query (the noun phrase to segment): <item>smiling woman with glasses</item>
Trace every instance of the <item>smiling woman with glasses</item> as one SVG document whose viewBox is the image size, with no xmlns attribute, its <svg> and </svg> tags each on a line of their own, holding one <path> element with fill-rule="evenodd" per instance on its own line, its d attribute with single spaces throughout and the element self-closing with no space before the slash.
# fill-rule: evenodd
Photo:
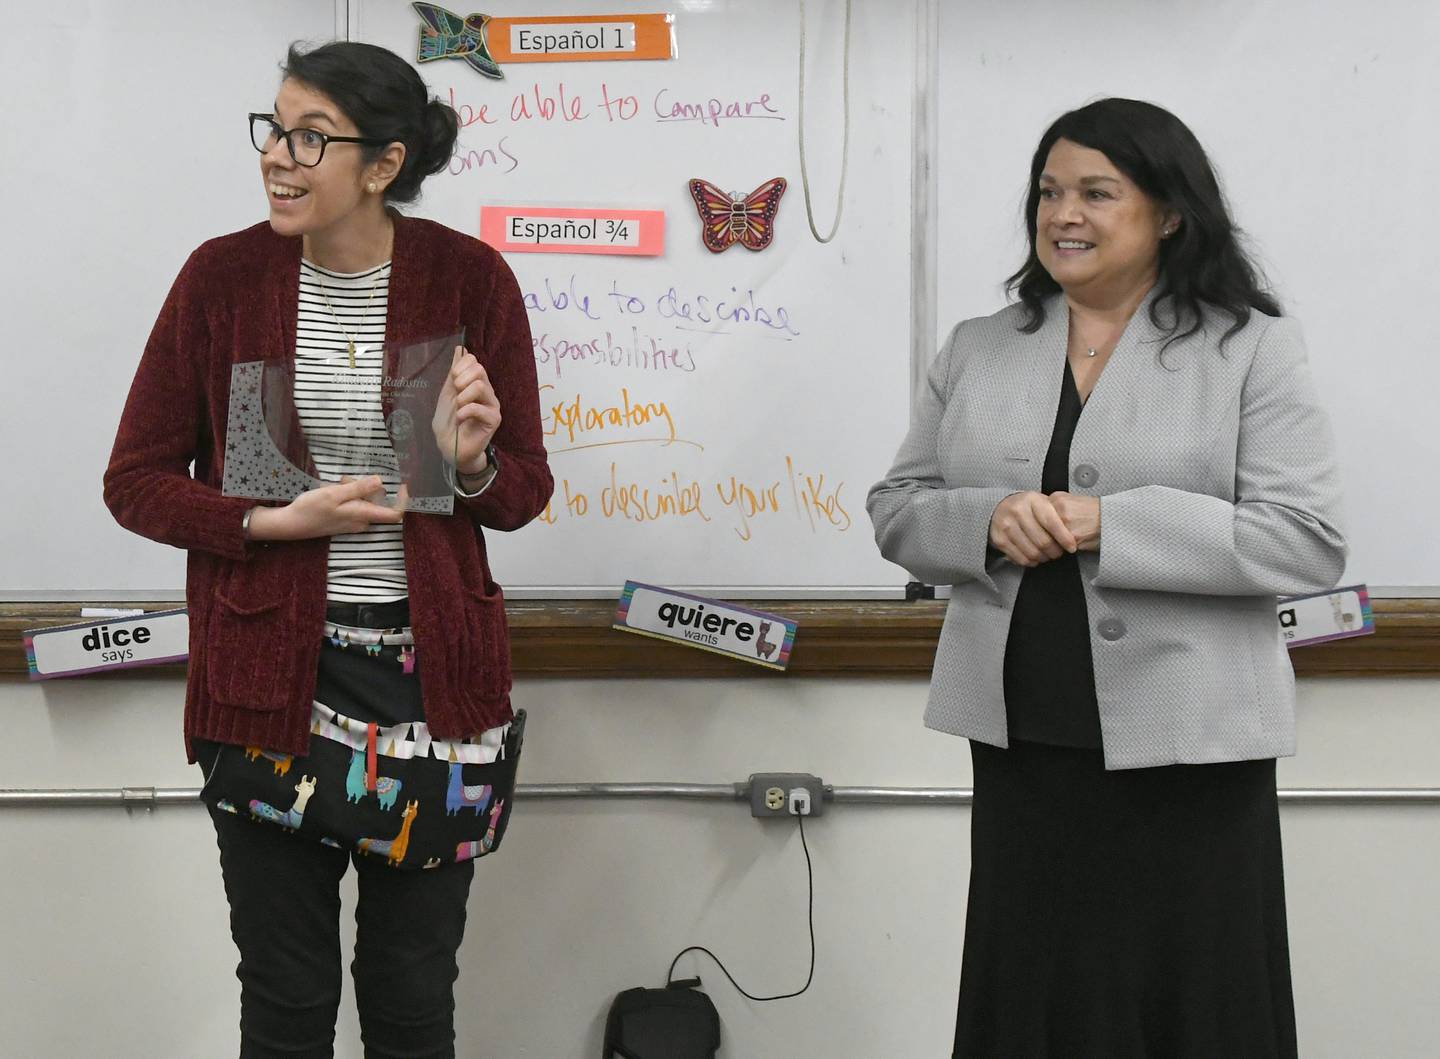
<svg viewBox="0 0 1440 1059">
<path fill-rule="evenodd" d="M 338 883 L 352 862 L 358 875 L 355 992 L 366 1056 L 454 1056 L 454 984 L 475 857 L 493 850 L 507 827 L 523 721 L 511 708 L 508 635 L 501 591 L 491 576 L 484 531 L 518 529 L 543 512 L 551 493 L 528 320 L 516 279 L 496 252 L 473 237 L 398 212 L 453 156 L 458 120 L 399 55 L 368 45 L 338 41 L 308 52 L 290 48 L 272 111 L 248 115 L 268 216 L 253 227 L 205 242 L 187 260 L 156 321 L 135 375 L 104 481 L 106 503 L 122 526 L 188 552 L 187 600 L 191 630 L 184 727 L 188 755 L 212 778 L 289 772 L 295 795 L 208 799 L 239 958 L 241 1055 L 330 1056 L 341 989 Z M 443 383 L 432 431 L 456 494 L 453 514 L 419 513 L 380 503 L 399 489 L 399 474 L 363 477 L 325 442 L 338 430 L 361 432 L 387 450 L 399 435 L 380 415 L 387 349 L 458 332 L 466 336 Z M 290 398 L 322 484 L 281 506 L 222 494 L 232 364 L 259 359 L 289 368 Z M 422 732 L 459 748 L 431 791 L 410 771 L 401 792 L 390 747 L 376 753 L 378 731 Z M 369 737 L 337 773 L 325 774 L 310 734 L 318 710 Z M 316 827 L 327 810 L 368 825 L 351 849 Z M 464 817 L 471 808 L 482 840 L 442 844 L 437 826 Z"/>
</svg>

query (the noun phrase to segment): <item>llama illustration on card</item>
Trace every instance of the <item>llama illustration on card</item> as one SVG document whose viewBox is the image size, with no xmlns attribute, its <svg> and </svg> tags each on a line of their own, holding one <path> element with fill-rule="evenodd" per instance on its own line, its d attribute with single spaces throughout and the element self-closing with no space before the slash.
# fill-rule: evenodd
<svg viewBox="0 0 1440 1059">
<path fill-rule="evenodd" d="M 756 640 L 756 646 L 757 656 L 768 660 L 774 653 L 778 645 L 766 639 L 766 635 L 772 627 L 772 622 L 760 621 Z"/>
</svg>

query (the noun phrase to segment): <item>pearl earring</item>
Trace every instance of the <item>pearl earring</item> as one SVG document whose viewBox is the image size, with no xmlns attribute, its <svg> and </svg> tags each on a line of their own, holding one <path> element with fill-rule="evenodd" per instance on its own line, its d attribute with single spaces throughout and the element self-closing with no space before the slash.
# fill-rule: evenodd
<svg viewBox="0 0 1440 1059">
<path fill-rule="evenodd" d="M 368 185 L 368 191 L 372 194 L 376 192 L 377 188 L 376 183 L 372 181 Z"/>
</svg>

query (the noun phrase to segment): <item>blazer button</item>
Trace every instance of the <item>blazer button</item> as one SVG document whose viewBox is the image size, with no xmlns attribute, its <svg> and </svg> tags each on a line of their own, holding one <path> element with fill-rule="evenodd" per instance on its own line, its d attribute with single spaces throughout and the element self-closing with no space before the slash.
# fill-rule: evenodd
<svg viewBox="0 0 1440 1059">
<path fill-rule="evenodd" d="M 1099 476 L 1098 471 L 1092 464 L 1079 464 L 1074 468 L 1073 477 L 1076 484 L 1085 488 L 1093 487 L 1098 481 Z"/>
<path fill-rule="evenodd" d="M 1099 635 L 1106 641 L 1117 641 L 1126 635 L 1127 630 L 1124 622 L 1117 618 L 1102 619 L 1098 626 Z"/>
</svg>

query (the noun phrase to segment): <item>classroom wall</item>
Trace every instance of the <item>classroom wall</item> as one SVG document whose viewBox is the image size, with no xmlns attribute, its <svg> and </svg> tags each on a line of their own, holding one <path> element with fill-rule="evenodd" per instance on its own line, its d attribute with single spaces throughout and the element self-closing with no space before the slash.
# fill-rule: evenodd
<svg viewBox="0 0 1440 1059">
<path fill-rule="evenodd" d="M 803 982 L 807 957 L 804 862 L 794 824 L 755 822 L 739 804 L 574 801 L 520 803 L 500 855 L 479 863 L 458 987 L 460 1056 L 506 1059 L 596 1059 L 608 1000 L 623 987 L 659 984 L 674 953 L 689 943 L 710 944 L 751 992 L 788 991 Z M 239 992 L 210 826 L 199 806 L 156 810 L 0 810 L 0 939 L 0 1056 L 177 1059 L 234 1054 Z M 748 1004 L 707 964 L 682 962 L 681 971 L 698 970 L 722 1015 L 725 1059 L 930 1059 L 949 1053 L 968 873 L 968 809 L 835 807 L 806 827 L 815 869 L 818 966 L 810 993 L 779 1004 Z M 969 786 L 966 744 L 922 729 L 923 680 L 521 681 L 514 696 L 532 715 L 521 780 L 731 782 L 759 770 L 810 770 L 839 785 Z M 1431 883 L 1440 867 L 1434 807 L 1288 807 L 1282 812 L 1301 1053 L 1310 1059 L 1429 1057 L 1440 1040 L 1440 923 Z M 0 686 L 0 712 L 6 719 L 5 787 L 195 786 L 199 780 L 180 754 L 180 682 L 143 676 Z M 1440 679 L 1301 681 L 1300 756 L 1281 765 L 1281 786 L 1440 786 L 1432 750 L 1440 740 Z M 348 993 L 337 1055 L 360 1055 Z"/>
<path fill-rule="evenodd" d="M 1342 583 L 1366 583 L 1390 596 L 1440 595 L 1440 537 L 1430 530 L 1434 507 L 1394 503 L 1440 454 L 1430 412 L 1437 383 L 1436 330 L 1428 314 L 1392 310 L 1391 306 L 1429 304 L 1436 288 L 1424 241 L 1415 238 L 1416 208 L 1434 171 L 1440 76 L 1433 54 L 1440 39 L 1440 7 L 1431 0 L 1391 0 L 1363 5 L 1337 0 L 1106 0 L 1076 5 L 1047 0 L 978 3 L 938 0 L 940 11 L 936 91 L 938 202 L 936 226 L 937 329 L 942 337 L 959 319 L 996 312 L 1004 303 L 1002 280 L 1023 261 L 1022 206 L 1030 158 L 1044 129 L 1062 113 L 1099 97 L 1117 96 L 1154 101 L 1185 120 L 1208 152 L 1248 248 L 1303 331 L 1316 391 L 1331 420 L 1342 482 L 1349 561 Z"/>
<path fill-rule="evenodd" d="M 805 866 L 794 824 L 756 822 L 740 804 L 564 801 L 519 805 L 501 854 L 480 863 L 461 960 L 459 1055 L 492 1059 L 596 1059 L 609 999 L 621 988 L 659 984 L 674 952 L 691 943 L 710 944 L 751 991 L 790 991 L 805 978 Z M 0 1056 L 194 1059 L 235 1053 L 238 985 L 208 818 L 198 806 L 157 810 L 0 810 Z M 819 954 L 814 986 L 804 997 L 778 1004 L 749 1004 L 735 994 L 715 967 L 688 957 L 681 974 L 700 973 L 724 1020 L 724 1059 L 930 1059 L 947 1054 L 964 926 L 969 810 L 961 808 L 835 807 L 807 827 L 814 863 Z M 963 741 L 928 732 L 919 725 L 926 685 L 920 680 L 521 680 L 516 704 L 530 709 L 522 781 L 732 782 L 758 770 L 808 770 L 840 785 L 969 786 L 968 755 Z M 1437 806 L 1287 807 L 1282 811 L 1301 1051 L 1308 1059 L 1432 1056 L 1440 1045 Z M 0 680 L 5 787 L 196 786 L 198 773 L 183 763 L 180 684 L 174 679 L 137 675 L 33 685 Z M 1440 679 L 1302 681 L 1299 757 L 1281 763 L 1285 787 L 1440 787 Z M 944 191 L 963 238 L 947 239 L 955 260 L 983 265 L 983 286 L 940 265 L 941 332 L 959 315 L 990 310 L 1004 255 L 974 249 L 1015 230 L 1013 166 L 998 164 L 995 124 L 1035 134 L 1060 102 L 1019 123 L 1014 92 L 1004 108 L 969 102 L 988 90 L 954 94 L 956 110 L 939 107 Z M 19 86 L 43 76 L 59 88 L 40 100 L 41 112 L 62 129 L 73 115 L 122 112 L 145 92 L 145 79 L 105 78 L 140 5 L 81 5 L 66 15 L 27 16 L 35 40 L 106 11 L 119 12 L 75 52 L 28 45 L 12 33 L 10 77 Z M 1038 18 L 1035 5 L 979 5 L 946 22 L 969 36 L 962 48 L 945 40 L 941 87 L 980 84 L 979 77 L 1008 75 L 1018 84 L 1050 91 L 1055 78 L 1018 76 L 1013 50 L 994 41 L 1017 40 L 1046 61 L 1045 33 L 1114 41 L 1113 21 Z M 1383 28 L 1421 56 L 1407 68 L 1377 46 L 1352 76 L 1368 86 L 1381 76 L 1435 78 L 1423 46 L 1435 16 L 1415 0 L 1353 20 L 1341 4 L 1302 5 L 1307 17 L 1343 25 L 1323 42 L 1358 49 Z M 216 168 L 238 191 L 168 204 L 164 221 L 175 234 L 242 202 L 254 179 L 237 124 L 225 127 L 245 169 Z M 1158 20 L 1129 0 L 1119 9 L 1133 49 L 1173 79 L 1168 52 L 1133 34 L 1183 41 L 1185 55 L 1202 55 L 1186 32 L 1175 32 L 1182 4 Z M 1238 201 L 1259 233 L 1271 237 L 1262 188 L 1245 185 L 1239 160 L 1249 143 L 1221 149 Z M 282 39 L 328 29 L 333 5 L 308 3 L 302 27 L 293 1 L 252 16 L 287 28 Z M 209 51 L 168 55 L 171 82 L 208 86 Z M 1288 4 L 1224 5 L 1243 10 L 1235 20 L 1193 9 L 1207 27 L 1286 18 Z M 94 459 L 92 440 L 80 429 L 50 441 L 54 465 Z M 42 152 L 24 156 L 79 203 L 83 168 L 59 172 Z M 76 378 L 85 409 L 115 404 L 93 372 Z M 891 206 L 851 198 L 846 226 L 883 220 Z M 337 1054 L 360 1054 L 351 998 L 344 1003 Z M 105 195 L 129 203 L 144 173 L 114 173 Z M 1294 104 L 1322 127 L 1335 102 L 1325 91 Z M 184 5 L 145 5 L 146 22 L 134 22 L 136 39 Z M 248 43 L 264 61 L 250 65 L 269 91 L 275 44 Z M 1255 34 L 1270 55 L 1315 36 Z M 156 220 L 143 211 L 112 211 L 122 234 Z M 49 533 L 110 524 L 40 517 Z M 833 121 L 834 99 L 817 93 L 809 121 Z M 1378 427 L 1353 452 L 1392 453 Z M 1096 69 L 1118 91 L 1135 64 Z M 993 195 L 971 181 L 966 158 L 979 159 L 978 177 L 999 182 Z M 1307 267 L 1323 269 L 1321 256 L 1281 270 L 1293 286 Z M 1362 132 L 1400 144 L 1383 122 L 1363 122 Z M 241 44 L 229 23 L 218 25 L 233 61 Z M 1393 413 L 1381 425 L 1392 432 L 1417 421 Z M 143 270 L 117 273 L 127 291 L 145 278 Z M 1243 86 L 1232 68 L 1212 63 L 1217 78 Z M 1313 196 L 1288 197 L 1308 222 Z M 234 110 L 233 89 L 204 105 Z M 159 240 L 182 255 L 196 239 Z M 31 506 L 65 498 L 30 490 Z M 82 340 L 100 324 L 69 321 Z M 1265 76 L 1288 77 L 1285 63 L 1270 62 Z M 1355 204 L 1328 202 L 1343 221 Z M 891 38 L 909 55 L 909 29 Z M 13 259 L 34 272 L 35 253 Z"/>
</svg>

